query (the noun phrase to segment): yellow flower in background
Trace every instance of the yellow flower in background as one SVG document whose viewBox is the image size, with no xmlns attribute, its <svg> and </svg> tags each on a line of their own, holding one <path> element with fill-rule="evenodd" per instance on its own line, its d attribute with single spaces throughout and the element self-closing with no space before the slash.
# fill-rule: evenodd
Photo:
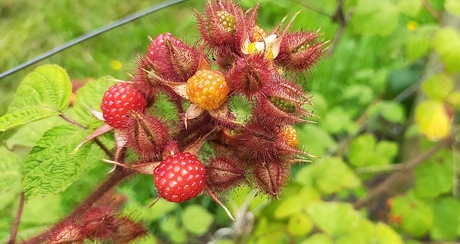
<svg viewBox="0 0 460 244">
<path fill-rule="evenodd" d="M 447 108 L 442 102 L 433 100 L 427 100 L 417 105 L 415 112 L 415 121 L 417 124 L 421 133 L 426 136 L 429 140 L 436 141 L 440 140 L 448 136 L 451 130 L 452 116 L 448 112 Z"/>
<path fill-rule="evenodd" d="M 120 70 L 123 66 L 121 62 L 122 61 L 116 60 L 112 60 L 114 61 L 111 61 L 110 65 L 113 70 Z"/>
<path fill-rule="evenodd" d="M 413 31 L 417 30 L 419 26 L 419 23 L 417 21 L 411 20 L 407 22 L 406 27 L 408 30 Z"/>
</svg>

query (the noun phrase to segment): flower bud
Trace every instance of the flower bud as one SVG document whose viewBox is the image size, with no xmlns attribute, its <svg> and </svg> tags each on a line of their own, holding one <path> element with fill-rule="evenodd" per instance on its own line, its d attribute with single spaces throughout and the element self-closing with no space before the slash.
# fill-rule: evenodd
<svg viewBox="0 0 460 244">
<path fill-rule="evenodd" d="M 140 155 L 142 160 L 150 161 L 155 160 L 160 160 L 162 152 L 167 143 L 169 139 L 169 131 L 168 127 L 165 122 L 151 115 L 146 115 L 134 113 L 132 117 L 132 121 L 131 125 L 128 129 L 128 144 L 137 151 Z"/>
<path fill-rule="evenodd" d="M 253 173 L 256 180 L 256 184 L 261 191 L 272 196 L 276 198 L 278 197 L 282 188 L 286 182 L 289 177 L 290 169 L 290 164 L 286 163 L 270 161 L 260 162 L 255 164 Z"/>
<path fill-rule="evenodd" d="M 179 82 L 184 82 L 196 72 L 204 55 L 202 53 L 198 48 L 189 46 L 173 36 L 169 33 L 167 33 L 158 35 L 153 41 L 152 39 L 147 52 L 147 57 L 151 64 L 154 73 L 164 79 L 167 80 Z"/>
<path fill-rule="evenodd" d="M 244 18 L 242 9 L 231 1 L 227 0 L 226 2 L 217 1 L 216 3 L 212 3 L 209 1 L 206 6 L 206 11 L 204 16 L 197 13 L 196 16 L 199 23 L 200 31 L 204 40 L 213 48 L 219 48 L 225 44 L 237 47 L 242 42 L 244 30 Z"/>
<path fill-rule="evenodd" d="M 236 159 L 227 157 L 216 157 L 211 159 L 206 167 L 206 183 L 212 190 L 219 191 L 224 191 L 232 188 L 239 185 L 246 179 L 245 174 L 245 167 L 239 163 Z"/>
<path fill-rule="evenodd" d="M 303 71 L 311 68 L 318 61 L 324 50 L 324 44 L 326 43 L 316 41 L 319 36 L 318 32 L 297 32 L 295 33 L 288 33 L 283 35 L 280 47 L 279 53 L 275 60 L 275 63 L 284 67 L 288 70 L 299 71 Z"/>
<path fill-rule="evenodd" d="M 54 244 L 61 243 L 84 243 L 85 238 L 86 238 L 82 231 L 82 227 L 78 225 L 71 223 L 67 223 L 69 224 L 64 223 L 62 226 L 58 227 L 54 233 L 49 237 L 46 243 Z"/>
</svg>

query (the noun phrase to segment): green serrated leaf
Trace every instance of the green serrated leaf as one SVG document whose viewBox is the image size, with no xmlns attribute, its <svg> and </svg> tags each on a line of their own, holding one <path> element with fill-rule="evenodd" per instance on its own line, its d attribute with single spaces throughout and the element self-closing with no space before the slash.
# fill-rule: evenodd
<svg viewBox="0 0 460 244">
<path fill-rule="evenodd" d="M 108 89 L 108 88 L 116 83 L 111 77 L 103 77 L 96 80 L 90 81 L 78 90 L 76 96 L 74 106 L 74 112 L 76 113 L 75 120 L 83 125 L 93 127 L 101 124 L 102 122 L 95 118 L 89 109 L 100 111 L 100 105 L 104 94 Z"/>
<path fill-rule="evenodd" d="M 73 153 L 77 145 L 85 138 L 87 133 L 83 133 L 81 128 L 71 125 L 62 125 L 53 128 L 45 132 L 43 136 L 32 149 L 25 163 L 25 174 L 23 182 L 25 195 L 29 199 L 36 196 L 54 194 L 64 190 L 77 179 L 86 163 L 86 159 L 87 155 L 90 151 L 90 145 L 83 145 L 77 153 Z"/>
<path fill-rule="evenodd" d="M 454 241 L 458 236 L 460 228 L 460 203 L 458 199 L 450 198 L 442 198 L 436 200 L 432 205 L 433 212 L 434 218 L 434 224 L 430 231 L 430 235 L 433 240 Z"/>
<path fill-rule="evenodd" d="M 373 0 L 359 0 L 357 5 L 354 11 L 353 17 L 351 23 L 355 32 L 359 34 L 371 34 L 385 36 L 390 34 L 394 31 L 397 26 L 399 18 L 399 12 L 397 6 L 388 0 L 375 1 Z"/>
<path fill-rule="evenodd" d="M 44 132 L 58 125 L 66 124 L 67 122 L 61 118 L 56 116 L 57 117 L 52 117 L 38 121 L 32 122 L 20 127 L 13 130 L 11 136 L 9 136 L 6 142 L 9 147 L 13 147 L 18 145 L 32 148 L 36 143 L 42 136 Z"/>
<path fill-rule="evenodd" d="M 11 187 L 17 182 L 21 180 L 23 176 L 23 164 L 21 160 L 17 155 L 13 153 L 3 146 L 0 146 L 0 194 L 4 193 L 7 190 Z"/>
<path fill-rule="evenodd" d="M 182 222 L 185 228 L 190 232 L 196 235 L 202 235 L 208 231 L 215 217 L 210 213 L 206 209 L 199 205 L 188 205 L 184 210 L 182 217 Z"/>
<path fill-rule="evenodd" d="M 22 125 L 39 120 L 60 114 L 60 112 L 46 107 L 40 107 L 30 106 L 23 109 L 12 112 L 0 117 L 0 131 L 5 131 L 16 127 Z"/>
<path fill-rule="evenodd" d="M 454 87 L 454 83 L 451 77 L 443 73 L 438 73 L 433 76 L 427 80 L 422 84 L 422 89 L 424 92 L 430 99 L 442 101 L 453 91 Z"/>
<path fill-rule="evenodd" d="M 441 194 L 446 193 L 451 191 L 452 187 L 452 179 L 453 175 L 452 170 L 452 162 L 448 158 L 450 157 L 437 157 L 437 158 L 424 163 L 417 167 L 415 171 L 415 188 L 414 190 L 416 195 L 421 198 L 433 198 Z"/>
<path fill-rule="evenodd" d="M 19 86 L 15 94 L 15 96 L 9 107 L 7 114 L 0 119 L 0 131 L 4 131 L 26 123 L 58 114 L 68 107 L 71 95 L 71 82 L 65 70 L 57 65 L 44 65 L 29 73 Z"/>
<path fill-rule="evenodd" d="M 445 10 L 449 13 L 457 17 L 460 17 L 460 1 L 456 0 L 445 0 L 444 5 Z"/>
<path fill-rule="evenodd" d="M 351 169 L 343 162 L 341 158 L 335 157 L 325 157 L 318 160 L 312 165 L 310 165 L 301 169 L 296 176 L 296 181 L 306 186 L 314 186 L 320 191 L 326 194 L 338 192 L 344 189 L 352 189 L 360 186 L 361 182 Z"/>
<path fill-rule="evenodd" d="M 328 234 L 333 236 L 337 236 L 344 235 L 351 231 L 358 224 L 362 221 L 360 214 L 355 209 L 354 211 L 352 204 L 333 202 L 317 202 L 319 203 L 313 204 L 309 207 L 308 212 L 312 219 L 315 224 L 324 232 Z"/>
<path fill-rule="evenodd" d="M 431 210 L 429 206 L 424 202 L 416 198 L 415 194 L 410 190 L 406 195 L 394 197 L 392 203 L 392 207 L 391 211 L 394 216 L 399 216 L 401 219 L 401 227 L 405 232 L 414 237 L 420 237 L 426 234 L 433 225 L 433 215 Z"/>
</svg>

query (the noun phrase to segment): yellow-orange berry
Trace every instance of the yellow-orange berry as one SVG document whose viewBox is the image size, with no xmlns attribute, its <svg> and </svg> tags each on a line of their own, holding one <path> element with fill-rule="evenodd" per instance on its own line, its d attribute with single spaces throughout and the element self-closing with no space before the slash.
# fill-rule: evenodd
<svg viewBox="0 0 460 244">
<path fill-rule="evenodd" d="M 299 142 L 298 140 L 298 136 L 296 130 L 291 126 L 290 125 L 286 125 L 281 128 L 279 135 L 283 140 L 286 144 L 294 148 L 296 148 L 297 147 Z"/>
<path fill-rule="evenodd" d="M 257 25 L 255 25 L 252 30 L 252 37 L 251 41 L 254 42 L 263 42 L 264 40 L 267 36 L 266 32 L 259 26 Z"/>
<path fill-rule="evenodd" d="M 191 102 L 206 110 L 212 110 L 218 108 L 226 101 L 229 90 L 227 83 L 222 73 L 218 71 L 208 70 L 198 70 L 192 77 L 188 79 L 186 87 L 186 92 Z"/>
<path fill-rule="evenodd" d="M 235 31 L 236 27 L 236 19 L 233 15 L 226 11 L 219 11 L 216 13 L 219 20 L 219 22 L 226 31 L 231 32 Z"/>
</svg>

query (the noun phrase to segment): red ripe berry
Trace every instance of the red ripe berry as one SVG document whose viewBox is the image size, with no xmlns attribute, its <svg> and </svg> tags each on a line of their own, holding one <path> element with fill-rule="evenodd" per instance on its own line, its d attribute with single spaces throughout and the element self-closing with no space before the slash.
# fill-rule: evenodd
<svg viewBox="0 0 460 244">
<path fill-rule="evenodd" d="M 105 122 L 111 126 L 115 128 L 125 128 L 129 126 L 130 120 L 130 115 L 131 111 L 134 111 L 142 113 L 144 112 L 146 108 L 147 102 L 141 93 L 127 83 L 119 82 L 108 89 L 105 93 L 100 107 L 102 111 Z"/>
<path fill-rule="evenodd" d="M 157 53 L 161 51 L 166 48 L 165 41 L 166 40 L 172 41 L 174 45 L 179 45 L 182 43 L 173 37 L 171 33 L 165 33 L 163 34 L 159 34 L 156 38 L 152 40 L 147 51 L 147 58 L 152 61 L 154 61 L 157 57 Z"/>
<path fill-rule="evenodd" d="M 154 183 L 160 196 L 169 201 L 178 203 L 190 200 L 202 192 L 205 182 L 205 167 L 197 157 L 187 152 L 182 152 L 170 156 L 163 160 L 155 169 L 153 174 L 154 176 Z"/>
</svg>

